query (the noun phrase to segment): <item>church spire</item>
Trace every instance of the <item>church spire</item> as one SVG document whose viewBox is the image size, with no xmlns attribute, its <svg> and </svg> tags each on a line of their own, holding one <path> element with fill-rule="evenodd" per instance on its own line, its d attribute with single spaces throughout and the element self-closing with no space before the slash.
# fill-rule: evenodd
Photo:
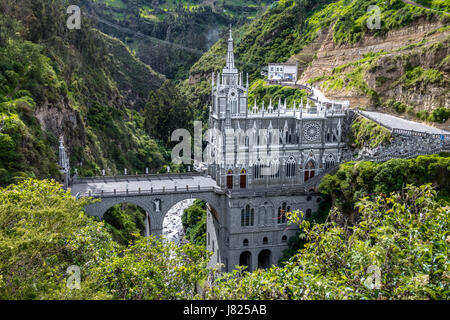
<svg viewBox="0 0 450 320">
<path fill-rule="evenodd" d="M 227 56 L 226 69 L 228 69 L 230 71 L 234 69 L 235 69 L 234 54 L 234 48 L 232 34 L 231 24 L 230 23 L 229 30 L 228 47 Z"/>
</svg>

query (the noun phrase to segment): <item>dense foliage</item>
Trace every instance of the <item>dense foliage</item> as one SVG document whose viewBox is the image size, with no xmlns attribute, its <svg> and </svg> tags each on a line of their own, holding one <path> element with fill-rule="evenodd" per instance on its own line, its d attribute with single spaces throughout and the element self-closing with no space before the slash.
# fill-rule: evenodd
<svg viewBox="0 0 450 320">
<path fill-rule="evenodd" d="M 92 21 L 83 16 L 82 22 L 83 28 L 71 31 L 65 27 L 68 1 L 24 1 L 6 0 L 0 4 L 0 150 L 0 185 L 6 185 L 27 177 L 59 179 L 56 154 L 60 134 L 64 136 L 72 168 L 76 167 L 81 175 L 99 175 L 103 168 L 109 174 L 121 172 L 126 168 L 131 172 L 142 172 L 147 168 L 154 172 L 170 162 L 167 147 L 157 143 L 149 133 L 144 124 L 145 119 L 137 110 L 143 109 L 147 103 L 149 94 L 160 87 L 165 79 L 136 58 L 126 46 L 118 40 L 102 34 L 92 27 Z M 169 107 L 183 99 L 170 96 L 165 101 Z M 184 119 L 190 118 L 187 113 L 179 116 Z M 177 110 L 182 113 L 187 110 Z"/>
<path fill-rule="evenodd" d="M 138 239 L 140 235 L 144 235 L 145 227 L 145 219 L 146 215 L 145 210 L 133 204 L 123 203 L 114 206 L 107 211 L 103 217 L 107 230 L 111 233 L 113 240 L 123 245 L 127 245 Z"/>
<path fill-rule="evenodd" d="M 372 162 L 365 161 L 357 162 L 350 162 L 341 164 L 338 171 L 333 175 L 327 175 L 323 178 L 319 188 L 320 192 L 331 197 L 334 205 L 338 207 L 342 212 L 347 214 L 354 213 L 356 209 L 355 204 L 362 198 L 374 194 L 387 194 L 394 191 L 400 191 L 408 184 L 420 185 L 426 183 L 433 183 L 439 188 L 443 197 L 448 195 L 450 188 L 450 155 L 446 154 L 432 155 L 422 156 L 412 159 L 393 159 L 379 164 Z"/>
<path fill-rule="evenodd" d="M 150 94 L 149 98 L 144 110 L 145 124 L 146 129 L 152 136 L 157 138 L 162 141 L 167 145 L 170 143 L 172 133 L 177 129 L 193 129 L 192 122 L 193 121 L 192 110 L 184 98 L 183 95 L 178 92 L 176 88 L 168 79 L 157 91 Z"/>
<path fill-rule="evenodd" d="M 402 192 L 362 199 L 358 202 L 357 207 L 361 217 L 360 223 L 354 226 L 342 227 L 333 222 L 311 226 L 308 221 L 299 222 L 300 215 L 295 213 L 290 215 L 290 220 L 300 225 L 307 235 L 308 243 L 284 266 L 242 274 L 238 271 L 223 276 L 208 293 L 208 298 L 232 299 L 448 299 L 450 294 L 450 264 L 449 259 L 450 237 L 450 207 L 439 204 L 436 200 L 436 193 L 428 184 L 421 187 L 408 186 Z"/>
<path fill-rule="evenodd" d="M 350 141 L 354 144 L 356 148 L 360 149 L 363 147 L 375 148 L 381 144 L 385 144 L 391 141 L 391 134 L 389 130 L 379 125 L 375 122 L 367 119 L 361 116 L 357 116 L 357 118 L 353 122 L 351 126 L 350 137 Z"/>
<path fill-rule="evenodd" d="M 256 99 L 256 101 L 258 106 L 261 107 L 261 103 L 264 102 L 266 110 L 271 99 L 274 107 L 279 105 L 279 98 L 284 105 L 284 99 L 286 99 L 287 107 L 290 108 L 292 107 L 295 101 L 298 108 L 302 100 L 305 105 L 306 103 L 307 92 L 305 90 L 301 90 L 294 88 L 285 86 L 277 85 L 268 85 L 261 79 L 253 82 L 249 89 L 249 107 L 252 108 Z"/>
<path fill-rule="evenodd" d="M 196 287 L 198 283 L 203 281 L 210 271 L 206 268 L 209 254 L 203 249 L 190 244 L 178 247 L 171 243 L 161 241 L 153 237 L 141 238 L 137 235 L 133 244 L 127 247 L 121 247 L 114 241 L 102 222 L 98 222 L 84 214 L 83 209 L 89 200 L 77 200 L 53 181 L 26 180 L 21 183 L 0 190 L 0 299 L 190 299 L 198 295 Z M 70 275 L 65 272 L 69 266 L 78 266 L 81 271 L 80 289 L 69 289 L 66 285 Z"/>
</svg>

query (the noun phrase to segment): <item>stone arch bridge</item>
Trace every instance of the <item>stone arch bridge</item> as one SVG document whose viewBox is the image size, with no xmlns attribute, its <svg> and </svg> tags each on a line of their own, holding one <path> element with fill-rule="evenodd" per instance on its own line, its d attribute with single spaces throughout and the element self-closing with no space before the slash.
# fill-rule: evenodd
<svg viewBox="0 0 450 320">
<path fill-rule="evenodd" d="M 70 186 L 72 195 L 78 198 L 83 197 L 89 197 L 102 200 L 86 206 L 86 213 L 91 216 L 95 216 L 102 219 L 107 210 L 117 204 L 128 203 L 136 205 L 147 212 L 145 235 L 162 235 L 164 218 L 170 209 L 179 202 L 188 199 L 198 199 L 206 202 L 209 211 L 219 223 L 224 221 L 223 213 L 226 211 L 227 203 L 230 197 L 230 192 L 218 186 L 211 177 L 199 172 L 177 174 L 175 173 L 170 174 L 110 176 L 78 178 L 74 178 Z M 337 170 L 338 165 L 323 172 L 304 185 L 288 186 L 290 192 L 296 192 L 300 194 L 310 194 L 318 192 L 318 186 L 322 177 Z M 251 188 L 246 190 L 246 196 L 256 196 L 273 194 L 282 192 L 279 187 L 273 190 L 269 188 Z"/>
<path fill-rule="evenodd" d="M 211 212 L 219 219 L 218 213 L 223 205 L 224 197 L 223 199 L 224 192 L 217 186 L 215 181 L 208 177 L 200 173 L 185 173 L 183 174 L 171 174 L 128 176 L 104 177 L 98 177 L 74 179 L 71 185 L 71 193 L 77 197 L 91 197 L 102 200 L 86 206 L 86 211 L 89 215 L 98 217 L 102 219 L 107 210 L 116 204 L 125 203 L 135 204 L 145 210 L 147 215 L 146 220 L 146 236 L 151 235 L 161 235 L 162 233 L 164 219 L 168 211 L 176 204 L 185 199 L 199 199 L 205 201 L 208 205 Z"/>
</svg>

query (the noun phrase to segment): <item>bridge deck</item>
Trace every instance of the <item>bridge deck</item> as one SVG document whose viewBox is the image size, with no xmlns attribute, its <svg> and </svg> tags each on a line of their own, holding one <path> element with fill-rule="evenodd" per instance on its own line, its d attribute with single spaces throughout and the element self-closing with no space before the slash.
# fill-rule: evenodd
<svg viewBox="0 0 450 320">
<path fill-rule="evenodd" d="M 445 135 L 450 134 L 450 132 L 446 131 L 436 128 L 417 122 L 407 120 L 387 114 L 378 112 L 360 111 L 361 114 L 369 119 L 373 120 L 386 127 L 392 130 L 395 129 L 406 130 L 410 130 L 419 132 L 423 132 L 431 134 L 436 134 Z"/>
<path fill-rule="evenodd" d="M 87 196 L 91 191 L 91 195 L 98 195 L 102 193 L 107 194 L 114 194 L 114 190 L 118 194 L 122 194 L 127 192 L 132 193 L 138 193 L 140 188 L 141 193 L 150 192 L 156 192 L 180 190 L 199 190 L 199 185 L 201 190 L 212 190 L 218 188 L 216 182 L 209 177 L 201 175 L 187 175 L 180 174 L 176 175 L 151 175 L 120 177 L 88 178 L 78 180 L 73 183 L 71 187 L 71 191 L 72 195 Z"/>
</svg>

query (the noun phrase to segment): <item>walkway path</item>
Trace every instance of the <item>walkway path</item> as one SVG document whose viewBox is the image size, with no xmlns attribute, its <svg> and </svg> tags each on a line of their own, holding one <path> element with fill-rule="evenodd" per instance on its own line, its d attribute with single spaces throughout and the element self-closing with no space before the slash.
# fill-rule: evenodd
<svg viewBox="0 0 450 320">
<path fill-rule="evenodd" d="M 395 129 L 406 130 L 410 130 L 419 132 L 423 132 L 431 134 L 437 134 L 446 135 L 450 134 L 450 132 L 429 126 L 422 123 L 407 120 L 387 114 L 378 112 L 360 111 L 360 114 L 364 115 L 367 118 L 374 121 L 387 128 L 391 130 Z"/>
<path fill-rule="evenodd" d="M 217 186 L 215 181 L 209 177 L 195 173 L 189 173 L 185 174 L 170 174 L 152 175 L 130 176 L 108 177 L 83 178 L 74 181 L 71 186 L 71 191 L 73 195 L 84 196 L 88 196 L 89 192 L 93 196 L 121 194 L 128 193 L 132 194 L 139 193 L 152 193 L 187 190 L 191 191 L 198 190 L 196 191 L 214 190 Z"/>
</svg>

